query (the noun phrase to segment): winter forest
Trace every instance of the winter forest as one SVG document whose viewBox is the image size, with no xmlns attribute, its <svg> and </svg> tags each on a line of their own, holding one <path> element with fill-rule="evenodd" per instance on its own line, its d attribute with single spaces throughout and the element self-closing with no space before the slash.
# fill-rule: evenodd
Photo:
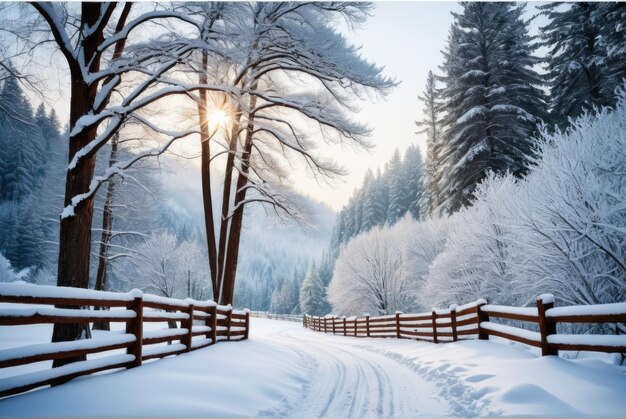
<svg viewBox="0 0 626 419">
<path fill-rule="evenodd" d="M 367 101 L 386 106 L 403 83 L 380 62 L 373 62 L 350 37 L 353 31 L 366 31 L 377 10 L 374 4 L 345 2 L 1 3 L 0 9 L 0 282 L 19 281 L 115 291 L 141 290 L 166 297 L 205 299 L 271 313 L 359 315 L 417 311 L 484 298 L 495 304 L 530 306 L 538 294 L 549 291 L 565 304 L 594 304 L 626 301 L 626 8 L 623 3 L 455 3 L 439 53 L 410 104 L 412 137 L 399 139 L 370 125 L 358 108 Z M 341 158 L 343 149 L 376 156 L 378 144 L 399 140 L 395 152 L 363 170 L 364 176 L 339 203 L 308 194 L 308 182 L 325 185 L 342 181 L 359 163 Z M 64 340 L 80 332 L 69 327 L 55 327 L 55 340 Z M 401 53 L 420 56 L 417 49 Z"/>
</svg>

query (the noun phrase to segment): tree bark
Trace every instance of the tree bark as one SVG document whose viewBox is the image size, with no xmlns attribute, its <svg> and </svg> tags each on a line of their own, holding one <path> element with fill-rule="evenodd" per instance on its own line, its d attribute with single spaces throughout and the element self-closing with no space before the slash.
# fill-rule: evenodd
<svg viewBox="0 0 626 419">
<path fill-rule="evenodd" d="M 57 285 L 84 288 L 88 288 L 90 257 L 91 231 L 93 212 L 93 198 L 88 198 L 76 205 L 73 216 L 61 218 L 60 229 Z M 97 92 L 97 84 L 88 85 L 83 79 L 79 66 L 70 66 L 71 76 L 70 127 L 73 128 L 80 117 L 93 107 Z M 80 158 L 75 168 L 67 170 L 64 206 L 72 205 L 72 198 L 88 191 L 94 174 L 95 156 Z M 84 55 L 84 62 L 91 62 L 90 71 L 94 72 L 99 70 L 99 59 L 94 59 L 98 46 L 102 39 L 102 32 L 100 31 L 82 39 L 82 44 Z M 97 134 L 97 126 L 70 136 L 68 162 L 72 161 L 76 153 L 92 141 Z M 55 324 L 52 338 L 52 342 L 79 340 L 83 327 L 78 324 Z M 82 3 L 82 27 L 94 27 L 100 16 L 101 3 Z M 80 360 L 84 360 L 85 356 L 54 360 L 53 368 Z"/>
</svg>

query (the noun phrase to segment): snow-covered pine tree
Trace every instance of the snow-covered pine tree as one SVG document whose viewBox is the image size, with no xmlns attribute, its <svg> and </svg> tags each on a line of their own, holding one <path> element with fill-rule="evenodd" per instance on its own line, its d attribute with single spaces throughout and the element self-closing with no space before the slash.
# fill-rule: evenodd
<svg viewBox="0 0 626 419">
<path fill-rule="evenodd" d="M 600 38 L 599 42 L 606 53 L 603 63 L 606 69 L 610 85 L 617 87 L 623 86 L 623 81 L 626 76 L 626 4 L 622 2 L 605 2 L 597 4 L 592 13 L 593 20 L 596 24 L 600 23 Z M 614 99 L 609 102 L 612 106 L 615 102 L 617 95 L 613 94 Z"/>
<path fill-rule="evenodd" d="M 386 221 L 387 225 L 393 225 L 406 211 L 406 198 L 404 184 L 405 180 L 402 177 L 402 161 L 398 149 L 396 149 L 391 159 L 385 166 L 385 175 L 387 182 L 389 192 L 388 207 Z"/>
<path fill-rule="evenodd" d="M 510 3 L 463 3 L 463 13 L 455 13 L 447 48 L 444 54 L 442 97 L 445 105 L 442 157 L 446 172 L 442 178 L 442 189 L 446 195 L 443 206 L 447 212 L 454 212 L 471 202 L 476 185 L 491 171 L 498 173 L 510 172 L 520 177 L 526 172 L 528 161 L 533 149 L 532 137 L 536 132 L 537 126 L 545 117 L 545 106 L 543 94 L 538 87 L 542 82 L 533 67 L 539 60 L 533 55 L 537 46 L 528 34 L 527 22 L 522 19 L 524 6 Z"/>
<path fill-rule="evenodd" d="M 600 3 L 590 2 L 576 2 L 568 3 L 552 2 L 538 7 L 549 19 L 549 23 L 541 28 L 543 43 L 549 50 L 546 58 L 550 91 L 550 105 L 553 121 L 562 127 L 566 125 L 569 118 L 574 118 L 596 106 L 608 105 L 613 101 L 615 85 L 612 81 L 605 63 L 607 52 L 604 44 L 600 42 L 601 28 L 604 24 Z"/>
<path fill-rule="evenodd" d="M 422 218 L 433 213 L 441 205 L 442 197 L 441 184 L 442 169 L 443 167 L 441 155 L 442 140 L 441 125 L 442 110 L 441 105 L 440 93 L 436 85 L 437 81 L 435 76 L 432 71 L 429 71 L 425 88 L 422 95 L 417 98 L 423 103 L 423 118 L 415 122 L 418 128 L 417 134 L 426 134 L 426 139 L 427 153 L 424 177 L 424 192 L 420 210 Z"/>
<path fill-rule="evenodd" d="M 40 133 L 33 121 L 32 109 L 28 100 L 20 87 L 16 78 L 12 76 L 6 79 L 0 92 L 0 106 L 11 111 L 0 115 L 0 201 L 19 201 L 35 190 L 44 172 L 44 158 L 43 141 Z"/>
<path fill-rule="evenodd" d="M 424 166 L 420 150 L 415 145 L 411 145 L 407 150 L 402 165 L 402 175 L 405 199 L 405 204 L 400 217 L 404 216 L 409 211 L 415 220 L 420 220 L 422 211 L 421 206 L 424 199 L 424 182 L 425 174 Z"/>
<path fill-rule="evenodd" d="M 318 315 L 326 314 L 323 311 L 325 307 L 326 293 L 325 288 L 322 283 L 315 263 L 312 263 L 303 281 L 300 291 L 300 295 L 299 302 L 303 314 Z"/>
</svg>

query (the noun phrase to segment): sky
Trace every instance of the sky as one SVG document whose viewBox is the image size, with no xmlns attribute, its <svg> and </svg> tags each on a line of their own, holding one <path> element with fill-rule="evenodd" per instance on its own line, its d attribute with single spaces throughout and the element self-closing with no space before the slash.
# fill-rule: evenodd
<svg viewBox="0 0 626 419">
<path fill-rule="evenodd" d="M 402 153 L 412 144 L 418 144 L 425 156 L 425 135 L 416 135 L 415 121 L 421 117 L 422 107 L 417 98 L 423 90 L 429 70 L 437 71 L 443 59 L 440 51 L 444 48 L 452 18 L 450 11 L 459 11 L 460 7 L 456 2 L 377 2 L 373 15 L 363 27 L 345 34 L 353 44 L 362 46 L 362 56 L 385 67 L 384 74 L 393 78 L 400 83 L 385 99 L 360 102 L 361 111 L 355 116 L 359 121 L 366 122 L 373 130 L 371 138 L 375 145 L 374 149 L 369 151 L 346 148 L 337 148 L 334 158 L 349 171 L 348 175 L 331 184 L 325 183 L 320 184 L 306 175 L 300 176 L 295 188 L 303 193 L 337 210 L 347 203 L 355 188 L 359 187 L 368 168 L 375 172 L 378 168 L 382 170 L 397 148 Z"/>
<path fill-rule="evenodd" d="M 361 46 L 361 56 L 384 67 L 384 74 L 395 79 L 399 83 L 386 98 L 359 101 L 360 112 L 353 116 L 356 120 L 367 123 L 372 130 L 370 140 L 376 146 L 370 151 L 338 146 L 322 150 L 324 155 L 331 156 L 348 171 L 347 175 L 331 182 L 319 182 L 301 168 L 294 166 L 293 187 L 299 192 L 337 211 L 348 202 L 355 189 L 359 187 L 367 170 L 382 170 L 397 148 L 402 154 L 412 144 L 418 145 L 425 156 L 425 135 L 416 135 L 415 121 L 422 116 L 423 108 L 417 97 L 423 91 L 428 71 L 437 71 L 443 60 L 441 52 L 445 47 L 448 33 L 452 20 L 451 11 L 461 11 L 461 6 L 455 2 L 397 2 L 376 2 L 376 7 L 369 20 L 355 30 L 341 29 L 352 44 Z M 64 65 L 58 65 L 61 58 L 58 52 L 40 61 L 44 63 L 41 70 L 50 75 L 49 90 L 60 92 L 69 89 L 67 77 L 60 75 L 66 70 Z M 64 95 L 51 94 L 51 99 L 46 103 L 55 107 L 62 118 L 70 113 Z M 182 149 L 187 148 L 197 155 L 197 139 L 193 138 L 180 145 Z M 161 110 L 180 114 L 181 107 L 174 103 L 166 103 Z M 199 163 L 198 159 L 189 162 L 190 170 Z"/>
</svg>

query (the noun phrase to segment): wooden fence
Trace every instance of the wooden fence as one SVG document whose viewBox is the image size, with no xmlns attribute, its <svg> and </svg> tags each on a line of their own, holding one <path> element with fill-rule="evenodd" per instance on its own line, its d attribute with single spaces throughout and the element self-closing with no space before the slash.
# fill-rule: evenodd
<svg viewBox="0 0 626 419">
<path fill-rule="evenodd" d="M 401 314 L 372 317 L 368 316 L 347 318 L 328 315 L 324 317 L 305 315 L 303 319 L 303 326 L 316 331 L 356 337 L 376 337 L 426 340 L 436 343 L 452 342 L 463 339 L 488 339 L 491 335 L 540 348 L 543 355 L 558 355 L 559 350 L 608 352 L 613 353 L 626 353 L 626 335 L 557 334 L 557 324 L 596 323 L 626 323 L 626 303 L 558 307 L 554 307 L 554 297 L 549 294 L 542 294 L 536 299 L 536 307 L 513 307 L 487 304 L 483 299 L 460 307 L 453 305 L 448 309 L 416 314 Z M 523 324 L 533 324 L 534 331 L 519 326 Z M 493 319 L 505 320 L 516 325 L 504 324 Z"/>
<path fill-rule="evenodd" d="M 8 368 L 45 361 L 75 357 L 115 350 L 126 350 L 118 353 L 71 363 L 63 366 L 0 379 L 0 397 L 19 393 L 43 386 L 59 384 L 79 376 L 107 370 L 140 366 L 142 361 L 174 355 L 206 347 L 221 341 L 243 340 L 248 338 L 249 328 L 249 311 L 234 311 L 231 306 L 220 306 L 211 301 L 180 300 L 160 297 L 143 293 L 137 290 L 126 293 L 104 292 L 64 287 L 42 286 L 26 284 L 0 284 L 0 303 L 15 303 L 0 308 L 0 326 L 16 326 L 66 323 L 88 325 L 94 322 L 125 323 L 125 329 L 120 332 L 100 332 L 109 336 L 65 342 L 45 343 L 0 350 L 0 368 Z M 171 325 L 166 328 L 157 328 L 163 321 Z M 32 305 L 24 308 L 20 304 Z"/>
</svg>

